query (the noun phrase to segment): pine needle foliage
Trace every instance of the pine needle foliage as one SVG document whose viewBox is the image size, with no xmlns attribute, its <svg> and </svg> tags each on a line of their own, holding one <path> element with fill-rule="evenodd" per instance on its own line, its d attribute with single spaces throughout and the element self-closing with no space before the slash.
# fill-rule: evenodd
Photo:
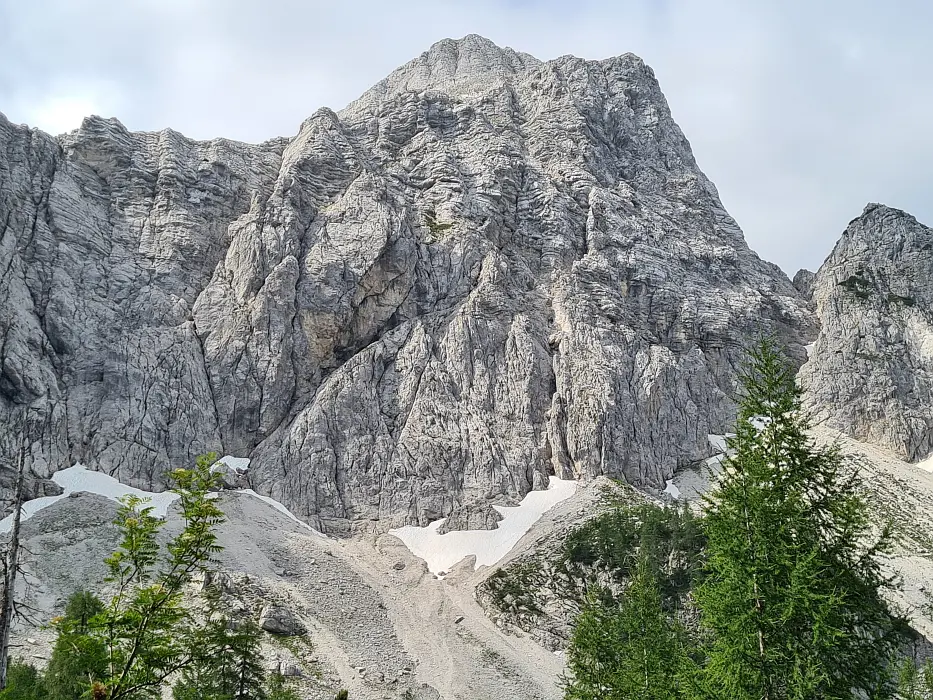
<svg viewBox="0 0 933 700">
<path fill-rule="evenodd" d="M 927 660 L 922 664 L 918 664 L 913 658 L 907 658 L 902 663 L 898 679 L 898 697 L 902 700 L 933 700 L 933 662 Z"/>
<path fill-rule="evenodd" d="M 222 616 L 216 616 L 196 634 L 196 655 L 191 665 L 185 669 L 180 680 L 173 687 L 173 700 L 268 700 L 264 683 L 266 674 L 263 665 L 260 645 L 261 631 L 252 619 L 232 621 Z"/>
<path fill-rule="evenodd" d="M 860 471 L 834 448 L 817 448 L 809 438 L 794 372 L 772 339 L 763 339 L 752 351 L 741 375 L 742 387 L 734 438 L 728 441 L 730 456 L 725 459 L 719 483 L 705 499 L 704 526 L 708 541 L 702 581 L 694 593 L 706 639 L 705 662 L 688 675 L 693 697 L 735 700 L 803 700 L 889 697 L 894 692 L 893 657 L 906 640 L 906 621 L 886 604 L 880 592 L 896 587 L 896 580 L 882 571 L 881 560 L 893 544 L 890 526 L 873 535 Z"/>
<path fill-rule="evenodd" d="M 42 675 L 35 666 L 20 659 L 10 659 L 7 678 L 7 687 L 0 692 L 0 700 L 43 700 L 47 697 L 44 692 Z"/>
<path fill-rule="evenodd" d="M 77 700 L 91 683 L 105 678 L 107 674 L 107 652 L 103 641 L 99 636 L 90 634 L 91 621 L 105 610 L 104 603 L 95 595 L 87 591 L 77 591 L 69 599 L 63 616 L 52 622 L 58 633 L 44 678 L 45 696 L 50 700 Z"/>
<path fill-rule="evenodd" d="M 675 700 L 681 697 L 679 672 L 684 662 L 686 635 L 679 622 L 665 611 L 656 567 L 647 553 L 640 557 L 634 569 L 632 578 L 620 603 L 607 603 L 604 596 L 591 593 L 577 621 L 568 653 L 568 676 L 564 682 L 565 700 Z"/>
</svg>

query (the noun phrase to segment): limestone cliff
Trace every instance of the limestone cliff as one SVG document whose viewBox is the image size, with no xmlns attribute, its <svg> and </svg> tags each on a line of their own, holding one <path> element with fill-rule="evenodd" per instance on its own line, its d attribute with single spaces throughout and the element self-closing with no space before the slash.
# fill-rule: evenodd
<svg viewBox="0 0 933 700">
<path fill-rule="evenodd" d="M 800 376 L 815 418 L 853 437 L 891 450 L 897 456 L 910 462 L 926 458 L 933 450 L 933 229 L 919 223 L 907 213 L 878 204 L 869 204 L 861 215 L 850 223 L 835 247 L 816 275 L 813 285 L 813 296 L 822 329 Z"/>
<path fill-rule="evenodd" d="M 196 143 L 174 132 L 130 133 L 115 119 L 88 118 L 79 130 L 57 138 L 0 120 L 0 433 L 7 458 L 25 431 L 35 472 L 41 477 L 76 460 L 138 486 L 159 487 L 166 470 L 210 449 L 252 458 L 251 484 L 320 526 L 336 530 L 353 521 L 421 522 L 460 511 L 481 513 L 488 498 L 519 498 L 552 475 L 583 477 L 607 474 L 647 487 L 661 487 L 674 469 L 709 455 L 708 433 L 724 433 L 732 417 L 728 397 L 745 338 L 763 328 L 778 331 L 799 363 L 816 326 L 805 301 L 783 273 L 751 252 L 711 183 L 700 171 L 649 67 L 631 53 L 599 62 L 563 57 L 546 63 L 471 36 L 440 42 L 337 113 L 323 109 L 304 122 L 296 136 L 252 146 L 221 139 Z"/>
</svg>

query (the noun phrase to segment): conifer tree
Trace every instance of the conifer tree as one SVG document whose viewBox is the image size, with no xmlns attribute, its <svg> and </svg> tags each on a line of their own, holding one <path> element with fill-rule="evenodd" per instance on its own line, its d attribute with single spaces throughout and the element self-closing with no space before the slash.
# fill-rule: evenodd
<svg viewBox="0 0 933 700">
<path fill-rule="evenodd" d="M 750 354 L 750 360 L 742 375 L 743 388 L 735 432 L 719 483 L 706 499 L 704 524 L 708 541 L 704 579 L 694 594 L 708 638 L 706 662 L 691 680 L 696 697 L 736 700 L 773 700 L 817 698 L 885 697 L 893 692 L 891 674 L 893 655 L 905 638 L 906 622 L 889 608 L 879 593 L 896 582 L 881 572 L 880 559 L 892 542 L 889 528 L 873 541 L 860 473 L 834 449 L 816 448 L 809 439 L 793 371 L 771 340 L 764 340 Z"/>
<path fill-rule="evenodd" d="M 680 697 L 679 672 L 685 655 L 684 634 L 679 623 L 664 610 L 656 568 L 650 555 L 645 550 L 640 556 L 621 602 L 617 604 L 594 594 L 589 597 L 578 619 L 568 653 L 568 669 L 572 675 L 565 682 L 565 700 L 673 700 Z"/>
<path fill-rule="evenodd" d="M 105 611 L 103 602 L 92 593 L 79 590 L 70 597 L 63 616 L 53 621 L 58 633 L 44 678 L 45 693 L 49 700 L 77 700 L 92 682 L 102 680 L 107 675 L 107 657 L 103 641 L 98 637 L 90 634 L 91 619 Z"/>
<path fill-rule="evenodd" d="M 260 644 L 261 632 L 258 626 L 250 619 L 233 623 L 224 616 L 215 616 L 199 633 L 197 646 L 198 652 L 192 664 L 187 668 L 173 688 L 173 700 L 266 700 L 265 679 L 266 674 L 262 664 Z"/>
<path fill-rule="evenodd" d="M 8 668 L 7 685 L 0 693 L 0 700 L 45 700 L 42 676 L 35 666 L 20 659 L 11 659 Z"/>
</svg>

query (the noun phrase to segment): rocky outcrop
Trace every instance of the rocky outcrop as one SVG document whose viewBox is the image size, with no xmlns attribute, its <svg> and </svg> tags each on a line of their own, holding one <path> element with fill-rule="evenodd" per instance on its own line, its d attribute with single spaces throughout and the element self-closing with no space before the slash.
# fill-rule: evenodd
<svg viewBox="0 0 933 700">
<path fill-rule="evenodd" d="M 731 419 L 730 393 L 744 338 L 765 326 L 785 337 L 799 363 L 814 322 L 799 293 L 778 268 L 757 258 L 697 165 L 650 68 L 632 54 L 597 62 L 565 57 L 545 63 L 474 36 L 441 42 L 388 77 L 339 114 L 323 109 L 303 123 L 296 137 L 251 146 L 227 141 L 194 142 L 174 132 L 131 134 L 117 121 L 89 117 L 79 130 L 57 139 L 0 120 L 0 364 L 0 436 L 23 433 L 14 407 L 31 406 L 38 428 L 30 434 L 31 464 L 40 478 L 76 460 L 139 487 L 159 488 L 168 469 L 210 449 L 251 459 L 250 483 L 321 527 L 336 530 L 353 521 L 426 522 L 499 495 L 515 499 L 546 484 L 548 475 L 587 478 L 604 473 L 647 487 L 661 487 L 676 468 L 708 456 L 707 433 L 723 433 Z"/>
<path fill-rule="evenodd" d="M 933 230 L 904 212 L 877 204 L 868 204 L 861 216 L 852 221 L 816 276 L 812 292 L 822 328 L 807 363 L 802 367 L 800 377 L 815 418 L 853 437 L 891 450 L 902 459 L 912 461 L 923 459 L 933 452 L 933 267 Z"/>
<path fill-rule="evenodd" d="M 301 624 L 295 617 L 289 609 L 280 606 L 268 605 L 261 610 L 259 621 L 260 628 L 270 633 L 285 636 L 291 636 L 303 634 L 305 630 Z"/>
<path fill-rule="evenodd" d="M 503 516 L 489 502 L 474 502 L 454 509 L 445 519 L 443 523 L 439 526 L 437 532 L 441 534 L 454 531 L 471 530 L 487 530 L 496 529 Z"/>
<path fill-rule="evenodd" d="M 803 297 L 808 300 L 812 297 L 814 283 L 816 274 L 806 269 L 800 269 L 794 276 L 792 282 L 794 286 Z"/>
</svg>

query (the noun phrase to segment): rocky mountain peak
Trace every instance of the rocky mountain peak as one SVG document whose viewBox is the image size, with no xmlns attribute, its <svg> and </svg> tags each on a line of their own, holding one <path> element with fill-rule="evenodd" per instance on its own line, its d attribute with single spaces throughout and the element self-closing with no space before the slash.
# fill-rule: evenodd
<svg viewBox="0 0 933 700">
<path fill-rule="evenodd" d="M 487 93 L 490 89 L 508 84 L 516 77 L 542 64 L 539 60 L 529 55 L 498 46 L 486 38 L 471 34 L 459 39 L 445 39 L 438 42 L 425 52 L 394 71 L 346 108 L 341 114 L 350 115 L 390 99 L 394 96 L 407 93 L 419 93 L 429 90 L 443 93 L 455 97 L 461 97 Z"/>
<path fill-rule="evenodd" d="M 806 269 L 800 269 L 795 274 L 792 280 L 793 285 L 801 294 L 805 299 L 810 299 L 812 295 L 812 289 L 815 278 L 815 273 Z"/>
<path fill-rule="evenodd" d="M 933 317 L 933 230 L 903 211 L 880 204 L 868 204 L 860 216 L 851 221 L 835 247 L 818 272 L 813 283 L 813 296 L 822 328 L 808 362 L 800 375 L 818 418 L 856 438 L 891 449 L 899 457 L 912 461 L 926 458 L 933 450 Z"/>
<path fill-rule="evenodd" d="M 209 449 L 252 459 L 249 483 L 323 529 L 338 530 L 377 520 L 380 527 L 440 518 L 466 523 L 498 499 L 518 499 L 553 476 L 588 479 L 604 473 L 647 488 L 662 488 L 675 469 L 710 456 L 707 434 L 725 432 L 732 410 L 729 400 L 744 338 L 764 324 L 786 339 L 799 362 L 814 327 L 812 313 L 784 273 L 751 252 L 673 119 L 652 71 L 632 54 L 600 62 L 565 57 L 545 63 L 474 36 L 439 43 L 339 112 L 319 110 L 293 139 L 251 145 L 220 139 L 198 143 L 173 132 L 131 133 L 112 120 L 92 119 L 59 143 L 0 122 L 1 256 L 11 273 L 0 279 L 0 433 L 20 435 L 20 406 L 31 405 L 40 425 L 29 435 L 39 477 L 77 461 L 139 487 L 160 488 L 166 471 Z"/>
</svg>

